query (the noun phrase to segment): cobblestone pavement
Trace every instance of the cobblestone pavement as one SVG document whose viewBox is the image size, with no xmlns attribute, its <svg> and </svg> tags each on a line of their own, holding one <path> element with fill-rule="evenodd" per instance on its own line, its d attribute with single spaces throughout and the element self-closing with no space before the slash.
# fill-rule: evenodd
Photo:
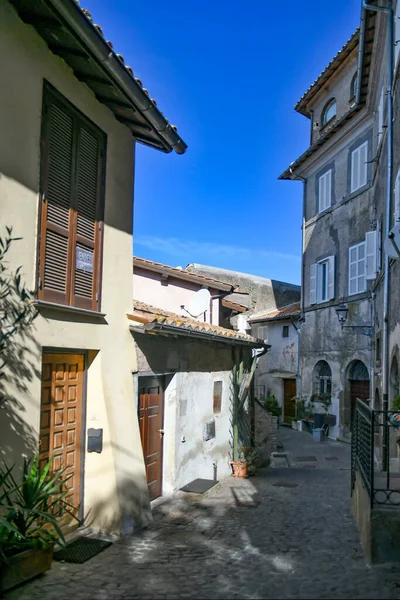
<svg viewBox="0 0 400 600">
<path fill-rule="evenodd" d="M 268 468 L 249 480 L 227 479 L 211 494 L 201 500 L 195 495 L 182 495 L 159 505 L 154 511 L 154 520 L 150 528 L 142 533 L 116 542 L 112 546 L 83 565 L 54 563 L 51 570 L 40 578 L 6 595 L 6 600 L 93 599 L 198 598 L 202 599 L 259 598 L 349 598 L 400 598 L 400 577 L 391 566 L 370 569 L 365 564 L 350 509 L 350 446 L 327 440 L 321 443 L 314 442 L 309 434 L 280 428 L 280 438 L 289 468 Z"/>
</svg>

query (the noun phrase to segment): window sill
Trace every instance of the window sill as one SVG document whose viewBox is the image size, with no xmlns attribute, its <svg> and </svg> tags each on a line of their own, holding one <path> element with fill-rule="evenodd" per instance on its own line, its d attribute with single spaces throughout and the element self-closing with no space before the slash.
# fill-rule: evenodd
<svg viewBox="0 0 400 600">
<path fill-rule="evenodd" d="M 64 312 L 73 315 L 73 314 L 78 315 L 86 316 L 92 318 L 96 318 L 104 320 L 106 314 L 91 310 L 86 309 L 78 308 L 71 306 L 64 305 L 48 302 L 41 300 L 35 300 L 33 305 L 37 308 L 39 312 L 47 310 L 52 311 L 60 312 Z"/>
</svg>

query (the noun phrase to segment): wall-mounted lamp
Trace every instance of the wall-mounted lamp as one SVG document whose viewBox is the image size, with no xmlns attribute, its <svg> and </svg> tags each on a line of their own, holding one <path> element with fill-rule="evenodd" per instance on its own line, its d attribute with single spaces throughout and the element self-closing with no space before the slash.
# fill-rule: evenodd
<svg viewBox="0 0 400 600">
<path fill-rule="evenodd" d="M 347 303 L 341 303 L 335 310 L 340 324 L 342 329 L 346 328 L 350 328 L 353 330 L 359 330 L 358 333 L 372 337 L 373 333 L 373 327 L 370 325 L 345 325 L 348 318 L 349 309 Z"/>
</svg>

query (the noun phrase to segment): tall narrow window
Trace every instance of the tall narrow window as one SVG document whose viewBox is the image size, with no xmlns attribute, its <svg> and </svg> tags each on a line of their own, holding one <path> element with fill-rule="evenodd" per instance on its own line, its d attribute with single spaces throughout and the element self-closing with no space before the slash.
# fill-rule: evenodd
<svg viewBox="0 0 400 600">
<path fill-rule="evenodd" d="M 384 109 L 384 90 L 382 86 L 379 102 L 378 109 L 378 122 L 377 126 L 378 146 L 379 146 L 382 140 L 383 134 Z"/>
<path fill-rule="evenodd" d="M 101 251 L 104 192 L 103 179 L 106 136 L 76 109 L 50 85 L 45 85 L 44 97 L 41 184 L 41 219 L 38 294 L 41 300 L 93 310 L 100 310 Z"/>
<path fill-rule="evenodd" d="M 335 294 L 335 256 L 330 256 L 310 266 L 310 304 L 321 303 L 333 299 Z"/>
<path fill-rule="evenodd" d="M 285 338 L 289 337 L 289 326 L 287 325 L 283 325 L 282 330 L 282 337 L 286 337 Z"/>
<path fill-rule="evenodd" d="M 368 142 L 366 141 L 356 148 L 351 154 L 351 193 L 359 189 L 367 184 L 367 168 L 368 146 Z"/>
<path fill-rule="evenodd" d="M 214 382 L 213 393 L 213 410 L 214 414 L 219 413 L 221 412 L 222 398 L 222 381 L 216 381 Z"/>
<path fill-rule="evenodd" d="M 360 293 L 365 291 L 366 287 L 365 268 L 366 257 L 365 248 L 365 242 L 360 243 L 349 248 L 349 295 Z"/>
<path fill-rule="evenodd" d="M 319 213 L 325 210 L 331 206 L 332 182 L 332 170 L 330 169 L 319 177 L 318 188 L 318 201 Z"/>
<path fill-rule="evenodd" d="M 325 106 L 322 112 L 322 117 L 321 121 L 323 126 L 327 124 L 330 121 L 336 116 L 336 101 L 335 99 L 331 99 Z"/>
<path fill-rule="evenodd" d="M 350 88 L 350 100 L 352 100 L 356 97 L 357 87 L 357 73 L 355 73 L 351 81 Z"/>
</svg>

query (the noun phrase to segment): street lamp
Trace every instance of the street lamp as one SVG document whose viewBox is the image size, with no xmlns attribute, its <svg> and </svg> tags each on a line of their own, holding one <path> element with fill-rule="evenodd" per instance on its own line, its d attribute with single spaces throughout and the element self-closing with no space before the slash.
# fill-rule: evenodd
<svg viewBox="0 0 400 600">
<path fill-rule="evenodd" d="M 373 327 L 370 325 L 345 325 L 348 318 L 349 309 L 347 303 L 341 303 L 335 310 L 340 324 L 342 329 L 347 328 L 354 330 L 359 330 L 358 333 L 372 337 L 373 335 Z"/>
</svg>

